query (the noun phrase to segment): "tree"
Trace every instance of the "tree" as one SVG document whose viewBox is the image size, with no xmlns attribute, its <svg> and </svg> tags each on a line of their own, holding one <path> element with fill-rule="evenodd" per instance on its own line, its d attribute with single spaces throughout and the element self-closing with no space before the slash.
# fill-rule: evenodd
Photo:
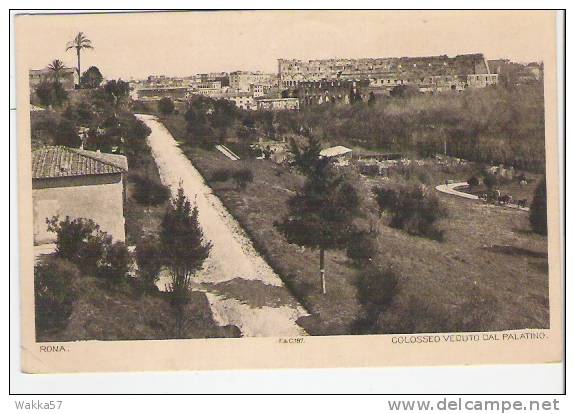
<svg viewBox="0 0 575 414">
<path fill-rule="evenodd" d="M 97 88 L 103 81 L 103 77 L 99 69 L 95 66 L 91 66 L 88 70 L 83 73 L 80 79 L 80 86 L 91 89 Z"/>
<path fill-rule="evenodd" d="M 48 70 L 52 71 L 55 82 L 59 82 L 60 73 L 66 68 L 64 64 L 61 60 L 57 59 L 54 59 L 48 66 Z"/>
<path fill-rule="evenodd" d="M 36 94 L 42 105 L 48 107 L 53 105 L 54 101 L 53 88 L 51 82 L 44 80 L 35 88 Z"/>
<path fill-rule="evenodd" d="M 81 51 L 84 49 L 93 49 L 91 42 L 88 38 L 86 38 L 83 32 L 79 32 L 72 41 L 67 42 L 66 52 L 71 49 L 75 49 L 77 54 L 77 70 L 78 80 L 80 83 L 81 73 Z"/>
<path fill-rule="evenodd" d="M 110 96 L 111 96 L 114 104 L 116 107 L 120 103 L 122 99 L 127 97 L 129 94 L 130 88 L 128 83 L 123 81 L 121 79 L 117 80 L 111 80 L 106 83 L 104 87 L 105 92 Z"/>
<path fill-rule="evenodd" d="M 295 149 L 296 166 L 306 175 L 306 181 L 301 191 L 288 200 L 288 215 L 280 222 L 274 223 L 289 242 L 319 250 L 320 256 L 320 274 L 322 293 L 326 294 L 325 259 L 325 250 L 344 247 L 352 235 L 357 233 L 352 221 L 358 213 L 359 197 L 358 192 L 351 182 L 332 168 L 327 158 L 318 158 L 319 152 L 318 143 L 312 138 L 304 150 Z"/>
<path fill-rule="evenodd" d="M 165 264 L 170 270 L 170 282 L 168 288 L 171 295 L 171 302 L 175 319 L 175 333 L 178 338 L 182 336 L 184 325 L 184 310 L 190 299 L 191 280 L 196 271 L 200 269 L 204 261 L 208 256 L 213 244 L 204 240 L 204 236 L 198 220 L 198 209 L 196 205 L 192 205 L 185 195 L 181 184 L 176 196 L 168 207 L 162 221 L 160 232 L 160 242 Z"/>
<path fill-rule="evenodd" d="M 168 97 L 164 97 L 159 100 L 158 105 L 158 109 L 162 114 L 167 115 L 173 113 L 175 108 L 174 105 L 173 101 Z"/>
<path fill-rule="evenodd" d="M 546 178 L 544 175 L 536 188 L 534 194 L 530 209 L 529 217 L 531 226 L 534 232 L 543 235 L 547 235 L 547 213 L 546 182 Z"/>
</svg>

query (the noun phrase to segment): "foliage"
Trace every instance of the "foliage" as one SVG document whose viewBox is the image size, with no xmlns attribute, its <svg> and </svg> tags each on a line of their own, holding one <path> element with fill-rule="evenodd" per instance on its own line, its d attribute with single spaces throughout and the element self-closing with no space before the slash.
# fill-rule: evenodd
<svg viewBox="0 0 575 414">
<path fill-rule="evenodd" d="M 147 205 L 156 206 L 165 203 L 170 197 L 170 192 L 169 188 L 144 175 L 131 175 L 130 178 L 135 184 L 135 189 L 133 196 L 137 202 L 143 205 Z"/>
<path fill-rule="evenodd" d="M 64 64 L 61 60 L 57 59 L 54 59 L 48 66 L 48 70 L 52 71 L 55 82 L 58 82 L 59 80 L 60 73 L 66 68 Z"/>
<path fill-rule="evenodd" d="M 486 188 L 490 190 L 494 188 L 498 183 L 497 177 L 494 174 L 486 173 L 483 178 L 483 184 L 484 184 Z"/>
<path fill-rule="evenodd" d="M 547 235 L 547 203 L 546 180 L 544 175 L 535 190 L 530 208 L 529 220 L 533 231 L 542 235 Z"/>
<path fill-rule="evenodd" d="M 421 236 L 433 239 L 439 241 L 443 241 L 443 231 L 436 229 L 436 222 L 447 215 L 447 211 L 435 194 L 429 192 L 425 186 L 421 185 L 413 185 L 415 186 L 401 188 L 397 191 L 393 189 L 379 188 L 374 189 L 376 200 L 381 211 L 388 211 L 391 215 L 390 226 L 396 228 L 402 229 L 413 235 Z"/>
<path fill-rule="evenodd" d="M 104 254 L 96 272 L 98 277 L 102 278 L 112 285 L 117 285 L 125 282 L 132 265 L 132 259 L 130 253 L 126 247 L 125 243 L 117 241 L 110 245 L 105 249 Z"/>
<path fill-rule="evenodd" d="M 165 115 L 173 113 L 175 108 L 173 101 L 168 97 L 164 97 L 159 100 L 158 105 L 158 109 L 161 113 Z"/>
<path fill-rule="evenodd" d="M 231 169 L 227 168 L 218 168 L 211 174 L 210 181 L 213 182 L 224 182 L 230 179 L 233 173 Z"/>
<path fill-rule="evenodd" d="M 371 261 L 376 252 L 376 245 L 375 240 L 378 235 L 374 232 L 361 231 L 352 234 L 346 248 L 346 253 L 349 258 L 353 260 L 355 264 L 359 265 Z"/>
<path fill-rule="evenodd" d="M 57 81 L 50 81 L 44 80 L 36 87 L 35 91 L 41 104 L 45 106 L 60 106 L 67 100 L 68 96 L 66 91 L 61 84 Z"/>
<path fill-rule="evenodd" d="M 127 82 L 120 80 L 109 80 L 104 86 L 104 90 L 108 95 L 111 99 L 114 105 L 117 106 L 121 104 L 124 100 L 128 98 L 130 90 L 130 86 Z"/>
<path fill-rule="evenodd" d="M 80 79 L 80 86 L 84 88 L 93 89 L 99 87 L 103 80 L 103 77 L 99 69 L 95 66 L 90 66 L 82 75 Z"/>
<path fill-rule="evenodd" d="M 112 238 L 104 232 L 100 230 L 100 228 L 93 220 L 80 218 L 71 219 L 68 215 L 64 220 L 60 220 L 59 216 L 55 216 L 50 219 L 46 219 L 48 226 L 48 231 L 56 233 L 56 250 L 57 256 L 70 261 L 76 264 L 81 268 L 89 272 L 95 272 L 105 254 L 106 250 L 111 244 Z"/>
<path fill-rule="evenodd" d="M 399 285 L 399 277 L 391 267 L 381 267 L 376 265 L 372 265 L 365 270 L 361 272 L 357 282 L 358 298 L 361 304 L 368 308 L 377 308 L 377 311 L 382 312 L 391 303 L 398 291 Z"/>
<path fill-rule="evenodd" d="M 276 119 L 280 126 L 299 134 L 301 127 L 311 128 L 318 137 L 349 146 L 358 146 L 393 152 L 427 154 L 443 153 L 445 143 L 448 155 L 479 162 L 510 165 L 523 170 L 542 171 L 545 165 L 544 132 L 544 105 L 542 85 L 527 85 L 510 88 L 497 87 L 478 89 L 469 89 L 456 94 L 450 93 L 430 95 L 419 93 L 413 96 L 393 97 L 377 100 L 370 105 L 364 104 L 336 106 L 328 105 L 307 106 L 299 111 L 286 113 Z"/>
<path fill-rule="evenodd" d="M 237 170 L 232 173 L 232 178 L 236 184 L 237 188 L 244 191 L 248 184 L 253 182 L 254 177 L 253 172 L 249 169 L 246 168 Z"/>
<path fill-rule="evenodd" d="M 163 264 L 163 257 L 158 239 L 154 235 L 140 239 L 136 246 L 136 260 L 139 272 L 139 277 L 145 289 L 153 291 L 157 289 L 156 284 L 159 279 L 159 274 Z"/>
<path fill-rule="evenodd" d="M 398 194 L 396 190 L 390 188 L 382 187 L 374 187 L 372 190 L 373 194 L 375 195 L 376 201 L 380 209 L 380 212 L 387 210 L 393 210 L 397 208 L 398 202 Z"/>
<path fill-rule="evenodd" d="M 185 315 L 184 308 L 189 301 L 191 279 L 196 271 L 200 269 L 204 261 L 208 256 L 212 246 L 210 242 L 206 242 L 198 220 L 198 211 L 197 206 L 193 206 L 184 194 L 183 189 L 180 185 L 177 195 L 167 209 L 161 225 L 160 236 L 160 241 L 165 264 L 170 270 L 171 281 L 168 287 L 170 294 L 172 307 L 174 311 L 175 325 L 175 336 L 180 337 L 184 328 Z"/>
<path fill-rule="evenodd" d="M 74 264 L 64 259 L 52 257 L 42 259 L 40 263 L 35 266 L 34 273 L 35 311 L 35 317 L 36 329 L 39 331 L 50 331 L 62 329 L 66 324 L 73 310 L 73 304 L 77 297 L 77 293 L 74 287 L 74 283 L 79 277 L 79 270 Z"/>
<path fill-rule="evenodd" d="M 467 183 L 471 188 L 479 185 L 479 179 L 475 176 L 471 176 L 467 181 Z"/>
</svg>

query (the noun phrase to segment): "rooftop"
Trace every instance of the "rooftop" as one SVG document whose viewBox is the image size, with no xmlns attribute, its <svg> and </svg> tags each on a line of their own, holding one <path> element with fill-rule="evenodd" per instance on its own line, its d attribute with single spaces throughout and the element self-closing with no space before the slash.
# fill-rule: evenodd
<svg viewBox="0 0 575 414">
<path fill-rule="evenodd" d="M 33 151 L 32 156 L 32 179 L 39 179 L 80 176 L 111 174 L 126 172 L 128 168 L 126 157 L 119 155 L 103 153 L 75 148 L 71 148 L 62 146 L 46 146 Z"/>
</svg>

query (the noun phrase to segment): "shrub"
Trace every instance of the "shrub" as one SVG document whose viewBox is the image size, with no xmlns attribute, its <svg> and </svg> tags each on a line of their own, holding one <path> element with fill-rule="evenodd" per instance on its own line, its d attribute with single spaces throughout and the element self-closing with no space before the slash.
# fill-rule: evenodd
<svg viewBox="0 0 575 414">
<path fill-rule="evenodd" d="M 398 196 L 397 192 L 393 189 L 389 189 L 384 187 L 374 187 L 372 190 L 376 198 L 377 203 L 381 212 L 386 210 L 390 210 L 394 209 L 398 202 Z"/>
<path fill-rule="evenodd" d="M 175 108 L 173 101 L 168 97 L 164 97 L 159 100 L 158 105 L 158 109 L 162 114 L 167 115 L 173 113 Z"/>
<path fill-rule="evenodd" d="M 379 166 L 376 164 L 369 164 L 362 163 L 358 164 L 358 169 L 361 174 L 368 176 L 375 176 L 379 175 Z"/>
<path fill-rule="evenodd" d="M 468 184 L 470 188 L 475 187 L 479 185 L 479 181 L 477 177 L 476 176 L 472 176 L 467 180 L 467 184 Z"/>
<path fill-rule="evenodd" d="M 80 218 L 72 219 L 68 216 L 63 220 L 59 220 L 59 216 L 55 216 L 50 219 L 46 219 L 49 231 L 56 233 L 56 251 L 58 256 L 71 261 L 89 272 L 95 271 L 105 253 L 106 249 L 111 243 L 112 238 L 104 232 L 102 232 L 97 224 L 92 220 Z"/>
<path fill-rule="evenodd" d="M 439 241 L 443 240 L 443 232 L 435 228 L 435 222 L 441 218 L 446 216 L 446 212 L 444 208 L 441 204 L 437 196 L 428 192 L 421 186 L 415 186 L 409 189 L 404 189 L 399 192 L 391 222 L 391 227 L 400 228 L 406 230 L 409 234 L 427 237 Z"/>
<path fill-rule="evenodd" d="M 357 282 L 358 298 L 361 304 L 365 307 L 369 314 L 373 316 L 375 312 L 383 312 L 396 296 L 399 286 L 399 277 L 391 267 L 385 268 L 373 265 L 369 267 L 360 274 Z"/>
<path fill-rule="evenodd" d="M 232 175 L 232 171 L 230 169 L 224 168 L 217 168 L 212 174 L 210 178 L 210 181 L 215 182 L 224 182 L 230 179 Z"/>
<path fill-rule="evenodd" d="M 52 106 L 50 105 L 61 106 L 67 99 L 68 95 L 66 91 L 63 87 L 59 82 L 49 81 L 43 81 L 36 87 L 35 92 L 39 99 L 41 104 L 45 106 Z"/>
<path fill-rule="evenodd" d="M 544 175 L 543 177 L 537 186 L 535 190 L 532 202 L 530 208 L 529 220 L 533 231 L 542 235 L 547 235 L 547 215 L 546 210 L 547 210 L 546 187 L 546 178 Z"/>
<path fill-rule="evenodd" d="M 402 188 L 398 191 L 381 187 L 377 187 L 372 190 L 376 196 L 376 200 L 381 211 L 387 211 L 391 213 L 391 219 L 390 223 L 391 227 L 403 229 L 410 234 L 426 237 L 439 241 L 443 241 L 443 232 L 435 227 L 436 221 L 446 216 L 447 212 L 437 196 L 427 191 L 426 187 L 419 185 L 411 187 Z"/>
<path fill-rule="evenodd" d="M 243 190 L 247 187 L 248 184 L 253 182 L 253 177 L 254 179 L 253 173 L 251 170 L 246 168 L 247 169 L 241 169 L 234 172 L 233 171 L 232 177 L 238 189 Z"/>
<path fill-rule="evenodd" d="M 139 276 L 143 286 L 147 290 L 157 290 L 156 284 L 159 279 L 159 274 L 162 267 L 163 258 L 161 252 L 161 247 L 158 240 L 154 237 L 148 237 L 140 240 L 136 246 L 136 260 L 139 272 Z"/>
<path fill-rule="evenodd" d="M 82 140 L 79 135 L 76 126 L 70 121 L 66 119 L 62 119 L 57 126 L 55 131 L 52 132 L 54 137 L 54 144 L 64 146 L 77 148 L 81 146 Z"/>
<path fill-rule="evenodd" d="M 35 312 L 35 321 L 37 332 L 41 332 L 57 330 L 64 328 L 73 310 L 73 304 L 77 297 L 77 293 L 74 288 L 74 282 L 79 276 L 79 270 L 74 264 L 67 260 L 54 257 L 49 257 L 44 259 L 35 267 L 34 272 Z"/>
<path fill-rule="evenodd" d="M 349 258 L 354 261 L 355 264 L 360 264 L 363 262 L 371 260 L 376 252 L 375 247 L 374 239 L 377 235 L 373 232 L 356 232 L 351 236 L 346 249 L 346 253 Z"/>
<path fill-rule="evenodd" d="M 126 280 L 132 264 L 132 259 L 129 251 L 123 242 L 116 242 L 107 247 L 107 248 L 100 264 L 97 270 L 97 276 L 102 278 L 112 284 L 119 284 Z"/>
<path fill-rule="evenodd" d="M 491 189 L 496 186 L 498 182 L 497 178 L 494 174 L 486 173 L 484 176 L 483 180 L 483 184 L 489 189 Z"/>
<path fill-rule="evenodd" d="M 155 206 L 160 205 L 168 201 L 171 194 L 169 188 L 160 183 L 153 180 L 146 176 L 138 175 L 134 175 L 130 177 L 135 184 L 135 188 L 133 194 L 134 199 L 139 203 L 143 205 L 150 205 Z"/>
</svg>

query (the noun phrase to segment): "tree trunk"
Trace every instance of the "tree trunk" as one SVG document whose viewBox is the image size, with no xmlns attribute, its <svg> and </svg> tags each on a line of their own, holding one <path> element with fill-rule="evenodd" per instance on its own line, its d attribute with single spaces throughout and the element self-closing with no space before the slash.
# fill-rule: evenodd
<svg viewBox="0 0 575 414">
<path fill-rule="evenodd" d="M 320 248 L 320 275 L 321 279 L 322 293 L 326 295 L 326 290 L 325 269 L 325 252 L 324 248 Z"/>
<path fill-rule="evenodd" d="M 80 62 L 80 49 L 77 48 L 77 63 L 78 81 L 78 86 L 80 86 L 81 69 Z"/>
</svg>

